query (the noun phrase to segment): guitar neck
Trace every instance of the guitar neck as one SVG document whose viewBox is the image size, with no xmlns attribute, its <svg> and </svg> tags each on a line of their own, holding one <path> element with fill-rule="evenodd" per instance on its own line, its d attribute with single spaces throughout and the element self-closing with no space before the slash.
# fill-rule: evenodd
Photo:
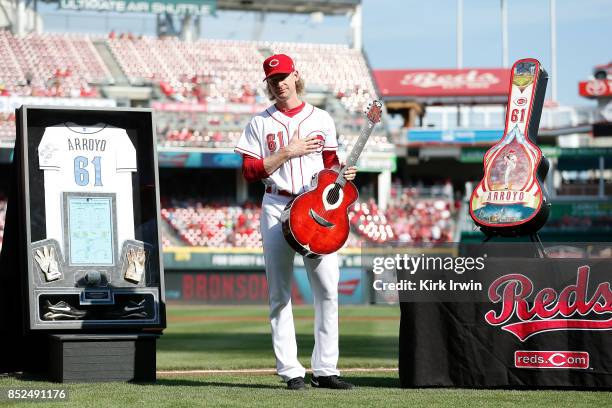
<svg viewBox="0 0 612 408">
<path fill-rule="evenodd" d="M 341 170 L 336 182 L 344 187 L 346 181 L 343 176 L 343 169 L 351 166 L 355 166 L 364 148 L 366 143 L 374 128 L 375 124 L 368 120 L 366 125 L 362 129 L 360 134 L 357 140 L 346 161 L 346 165 Z"/>
<path fill-rule="evenodd" d="M 508 98 L 505 129 L 508 134 L 516 128 L 522 136 L 529 138 L 535 144 L 544 101 L 548 75 L 537 60 L 526 59 L 519 65 L 523 67 L 530 67 L 530 69 L 523 68 L 521 73 L 515 65 L 511 73 L 511 90 Z"/>
</svg>

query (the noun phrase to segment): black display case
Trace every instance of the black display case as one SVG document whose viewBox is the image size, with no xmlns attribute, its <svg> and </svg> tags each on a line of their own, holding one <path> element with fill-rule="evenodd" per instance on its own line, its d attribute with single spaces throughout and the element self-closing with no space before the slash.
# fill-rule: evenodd
<svg viewBox="0 0 612 408">
<path fill-rule="evenodd" d="M 148 109 L 117 108 L 109 109 L 22 106 L 17 112 L 17 131 L 12 170 L 3 250 L 0 259 L 0 283 L 2 295 L 0 314 L 5 330 L 18 346 L 20 338 L 40 344 L 43 337 L 47 340 L 46 350 L 62 350 L 57 345 L 57 335 L 71 334 L 70 341 L 78 346 L 78 335 L 102 334 L 104 339 L 112 342 L 112 334 L 136 336 L 144 331 L 160 334 L 166 324 L 160 229 L 160 205 L 156 143 L 152 111 Z M 23 365 L 15 361 L 9 368 Z"/>
</svg>

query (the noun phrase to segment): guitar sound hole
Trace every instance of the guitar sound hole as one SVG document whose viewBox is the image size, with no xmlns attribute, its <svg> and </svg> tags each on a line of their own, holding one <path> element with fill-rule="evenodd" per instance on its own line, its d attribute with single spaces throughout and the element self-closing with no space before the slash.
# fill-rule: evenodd
<svg viewBox="0 0 612 408">
<path fill-rule="evenodd" d="M 326 198 L 327 202 L 331 205 L 333 205 L 338 201 L 339 197 L 339 187 L 336 183 L 333 188 L 329 191 Z"/>
</svg>

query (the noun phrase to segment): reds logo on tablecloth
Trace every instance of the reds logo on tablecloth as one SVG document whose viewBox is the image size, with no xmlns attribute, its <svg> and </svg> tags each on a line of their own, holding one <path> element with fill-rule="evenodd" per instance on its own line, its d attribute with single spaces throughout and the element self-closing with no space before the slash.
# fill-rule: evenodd
<svg viewBox="0 0 612 408">
<path fill-rule="evenodd" d="M 552 287 L 545 288 L 536 293 L 532 300 L 528 300 L 534 290 L 533 282 L 523 274 L 508 274 L 500 277 L 491 283 L 488 292 L 489 301 L 501 304 L 501 311 L 489 310 L 484 316 L 487 323 L 494 326 L 498 326 L 514 335 L 522 342 L 535 335 L 546 332 L 562 330 L 612 330 L 612 290 L 609 282 L 602 282 L 592 292 L 592 296 L 588 297 L 588 282 L 590 270 L 590 266 L 580 266 L 577 271 L 576 284 L 569 285 L 558 293 Z"/>
</svg>

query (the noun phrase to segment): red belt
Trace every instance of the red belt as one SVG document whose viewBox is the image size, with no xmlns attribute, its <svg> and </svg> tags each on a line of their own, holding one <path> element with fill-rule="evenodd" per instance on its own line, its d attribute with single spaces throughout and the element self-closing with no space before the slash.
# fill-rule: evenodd
<svg viewBox="0 0 612 408">
<path fill-rule="evenodd" d="M 279 189 L 273 189 L 272 187 L 268 186 L 265 190 L 266 193 L 271 193 L 276 194 L 281 196 L 292 197 L 296 197 L 297 195 L 285 190 Z"/>
</svg>

